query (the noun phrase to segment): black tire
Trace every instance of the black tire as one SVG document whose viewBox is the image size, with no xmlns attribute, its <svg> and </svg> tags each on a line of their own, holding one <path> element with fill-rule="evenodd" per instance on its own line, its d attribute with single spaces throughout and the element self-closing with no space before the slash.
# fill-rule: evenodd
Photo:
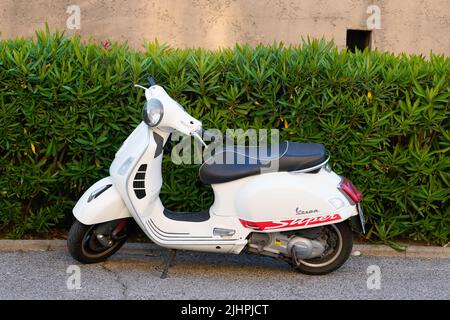
<svg viewBox="0 0 450 320">
<path fill-rule="evenodd" d="M 102 224 L 92 225 L 84 225 L 76 219 L 69 230 L 67 242 L 68 249 L 72 257 L 78 261 L 87 264 L 96 263 L 104 261 L 118 251 L 127 240 L 126 233 L 124 235 L 121 239 L 114 241 L 111 246 L 102 246 L 98 241 L 93 234 L 93 231 Z"/>
<path fill-rule="evenodd" d="M 298 263 L 293 261 L 291 264 L 296 271 L 310 275 L 324 275 L 336 270 L 344 264 L 351 254 L 353 245 L 353 239 L 352 230 L 347 220 L 340 223 L 326 226 L 322 228 L 327 228 L 336 234 L 337 240 L 334 247 L 325 257 L 321 257 L 304 260 L 300 260 Z"/>
</svg>

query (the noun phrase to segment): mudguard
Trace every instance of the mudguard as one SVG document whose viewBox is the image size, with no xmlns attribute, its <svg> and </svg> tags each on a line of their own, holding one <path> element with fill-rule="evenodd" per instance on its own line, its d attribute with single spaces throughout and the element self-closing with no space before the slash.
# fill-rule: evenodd
<svg viewBox="0 0 450 320">
<path fill-rule="evenodd" d="M 111 177 L 107 177 L 98 181 L 88 189 L 78 201 L 73 210 L 73 214 L 77 220 L 86 225 L 91 225 L 109 221 L 122 218 L 128 218 L 132 217 L 130 213 L 113 183 Z"/>
</svg>

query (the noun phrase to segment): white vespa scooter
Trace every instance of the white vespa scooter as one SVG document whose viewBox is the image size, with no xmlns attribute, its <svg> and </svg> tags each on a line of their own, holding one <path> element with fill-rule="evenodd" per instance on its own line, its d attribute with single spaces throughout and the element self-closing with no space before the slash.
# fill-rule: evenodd
<svg viewBox="0 0 450 320">
<path fill-rule="evenodd" d="M 151 240 L 162 247 L 177 249 L 238 254 L 242 251 L 269 256 L 286 261 L 298 271 L 309 274 L 326 274 L 340 267 L 348 258 L 352 249 L 352 231 L 349 225 L 349 217 L 357 231 L 364 232 L 364 217 L 359 203 L 362 199 L 362 195 L 349 180 L 336 174 L 330 169 L 323 144 L 284 142 L 279 144 L 277 153 L 250 159 L 249 147 L 223 149 L 215 152 L 213 159 L 234 158 L 238 154 L 248 160 L 241 164 L 227 163 L 223 161 L 207 161 L 200 167 L 200 179 L 207 184 L 211 184 L 214 192 L 214 204 L 206 211 L 194 213 L 176 213 L 164 208 L 159 197 L 162 181 L 161 169 L 164 146 L 174 129 L 200 139 L 201 122 L 192 117 L 158 85 L 149 77 L 150 87 L 145 89 L 146 101 L 143 111 L 143 120 L 126 140 L 116 154 L 110 168 L 110 176 L 99 181 L 89 188 L 79 200 L 73 210 L 76 220 L 69 231 L 67 243 L 69 251 L 74 258 L 83 263 L 92 263 L 104 261 L 118 250 L 127 239 L 127 220 L 132 217 Z M 173 250 L 162 276 L 166 276 L 168 267 L 175 254 Z M 273 162 L 277 162 L 274 170 L 266 169 Z"/>
</svg>

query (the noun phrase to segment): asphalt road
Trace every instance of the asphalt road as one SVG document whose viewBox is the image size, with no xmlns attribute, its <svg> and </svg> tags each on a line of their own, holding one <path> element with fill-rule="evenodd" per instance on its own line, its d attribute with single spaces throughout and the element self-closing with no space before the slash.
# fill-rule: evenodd
<svg viewBox="0 0 450 320">
<path fill-rule="evenodd" d="M 167 250 L 151 250 L 147 254 L 137 253 L 118 253 L 105 263 L 90 265 L 81 265 L 72 259 L 68 253 L 63 251 L 29 252 L 0 252 L 0 299 L 271 299 L 450 299 L 450 260 L 438 259 L 433 260 L 391 257 L 352 256 L 343 267 L 331 274 L 324 276 L 308 276 L 294 272 L 287 264 L 264 257 L 244 255 L 238 256 L 185 252 L 178 253 L 175 265 L 170 269 L 168 279 L 159 279 L 167 252 Z M 71 265 L 80 266 L 80 282 L 76 281 L 77 271 Z M 379 269 L 381 276 L 378 281 L 374 277 Z"/>
</svg>

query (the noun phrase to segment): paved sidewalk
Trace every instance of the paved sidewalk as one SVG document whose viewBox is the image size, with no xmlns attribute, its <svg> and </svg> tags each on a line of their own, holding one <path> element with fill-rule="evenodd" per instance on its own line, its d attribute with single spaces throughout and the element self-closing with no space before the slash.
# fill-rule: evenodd
<svg viewBox="0 0 450 320">
<path fill-rule="evenodd" d="M 188 252 L 178 252 L 175 264 L 170 270 L 168 279 L 159 279 L 168 251 L 149 244 L 130 244 L 106 262 L 92 265 L 81 265 L 70 257 L 63 242 L 49 242 L 46 246 L 41 247 L 43 251 L 0 251 L 0 299 L 271 299 L 450 299 L 450 261 L 446 259 L 417 259 L 419 258 L 365 256 L 363 247 L 360 256 L 352 255 L 345 265 L 333 273 L 323 276 L 308 276 L 294 272 L 287 264 L 270 258 L 247 255 L 231 255 Z M 75 275 L 79 267 L 81 289 L 70 289 Z M 379 273 L 379 282 L 375 277 Z"/>
</svg>

